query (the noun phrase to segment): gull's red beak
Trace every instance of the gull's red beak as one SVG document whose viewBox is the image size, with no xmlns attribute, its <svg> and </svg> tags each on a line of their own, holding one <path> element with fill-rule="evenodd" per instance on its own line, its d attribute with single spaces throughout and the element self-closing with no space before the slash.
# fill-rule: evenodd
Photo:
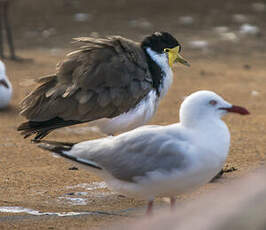
<svg viewBox="0 0 266 230">
<path fill-rule="evenodd" d="M 219 109 L 225 110 L 229 112 L 238 113 L 242 115 L 246 115 L 250 114 L 248 110 L 245 108 L 240 106 L 232 105 L 231 107 L 225 108 L 227 107 L 221 108 Z"/>
</svg>

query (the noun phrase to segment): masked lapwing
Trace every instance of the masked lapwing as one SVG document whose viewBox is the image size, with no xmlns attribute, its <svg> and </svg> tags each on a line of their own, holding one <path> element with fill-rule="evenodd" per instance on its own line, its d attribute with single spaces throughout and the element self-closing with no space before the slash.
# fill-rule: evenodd
<svg viewBox="0 0 266 230">
<path fill-rule="evenodd" d="M 0 109 L 2 109 L 8 106 L 9 103 L 12 96 L 12 87 L 11 83 L 8 78 L 6 74 L 5 64 L 1 61 L 0 62 Z"/>
<path fill-rule="evenodd" d="M 25 117 L 28 121 L 22 124 L 17 128 L 26 137 L 36 133 L 35 139 L 40 139 L 46 136 L 50 132 L 59 128 L 87 122 L 89 122 L 89 126 L 96 126 L 100 132 L 109 135 L 130 130 L 145 124 L 152 118 L 157 109 L 159 101 L 167 92 L 172 82 L 172 68 L 174 63 L 178 62 L 183 64 L 189 66 L 188 62 L 180 55 L 181 46 L 177 40 L 170 34 L 166 32 L 156 32 L 151 35 L 144 38 L 142 42 L 138 43 L 120 36 L 113 36 L 101 39 L 88 37 L 84 37 L 73 39 L 80 45 L 77 49 L 67 54 L 63 61 L 59 63 L 55 74 L 43 77 L 39 80 L 40 86 L 22 101 L 21 108 L 21 115 Z"/>
</svg>

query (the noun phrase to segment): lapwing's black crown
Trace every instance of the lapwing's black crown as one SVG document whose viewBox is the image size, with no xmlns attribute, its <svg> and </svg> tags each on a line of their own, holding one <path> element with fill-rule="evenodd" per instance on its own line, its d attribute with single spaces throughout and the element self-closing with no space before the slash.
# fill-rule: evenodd
<svg viewBox="0 0 266 230">
<path fill-rule="evenodd" d="M 162 53 L 165 48 L 173 48 L 177 46 L 180 46 L 181 49 L 181 47 L 179 43 L 170 33 L 166 32 L 156 32 L 149 36 L 148 36 L 142 41 L 141 46 L 144 49 L 149 47 L 154 51 L 159 52 L 157 53 Z"/>
</svg>

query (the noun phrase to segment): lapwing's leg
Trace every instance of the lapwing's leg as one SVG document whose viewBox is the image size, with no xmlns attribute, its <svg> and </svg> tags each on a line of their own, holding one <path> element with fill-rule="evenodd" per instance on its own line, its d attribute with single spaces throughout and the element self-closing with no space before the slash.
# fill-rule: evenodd
<svg viewBox="0 0 266 230">
<path fill-rule="evenodd" d="M 175 208 L 176 198 L 175 197 L 171 197 L 170 200 L 170 206 L 171 210 L 174 210 Z"/>
<path fill-rule="evenodd" d="M 3 15 L 4 7 L 4 3 L 2 2 L 0 2 L 0 56 L 1 58 L 5 58 L 4 55 L 4 47 L 3 32 L 3 21 L 4 13 Z"/>
<path fill-rule="evenodd" d="M 4 4 L 4 8 L 3 12 L 4 16 L 4 25 L 6 30 L 7 36 L 8 46 L 9 44 L 10 56 L 12 60 L 16 59 L 15 50 L 13 42 L 12 32 L 11 29 L 8 18 L 9 2 L 10 1 L 6 1 Z"/>
<path fill-rule="evenodd" d="M 150 200 L 148 203 L 146 212 L 146 216 L 147 214 L 148 216 L 152 215 L 153 205 L 153 200 Z"/>
</svg>

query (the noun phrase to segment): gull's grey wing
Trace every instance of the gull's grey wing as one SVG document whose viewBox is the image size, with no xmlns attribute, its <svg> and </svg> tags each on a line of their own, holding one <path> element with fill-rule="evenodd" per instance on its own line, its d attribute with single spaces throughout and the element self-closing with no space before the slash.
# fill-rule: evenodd
<svg viewBox="0 0 266 230">
<path fill-rule="evenodd" d="M 44 78 L 40 80 L 41 85 L 27 97 L 24 100 L 21 105 L 21 114 L 31 121 L 45 121 L 57 118 L 64 120 L 79 121 L 83 122 L 90 121 L 102 118 L 111 118 L 128 111 L 147 95 L 152 87 L 152 79 L 145 59 L 145 55 L 138 43 L 117 36 L 104 39 L 80 38 L 74 39 L 81 44 L 78 49 L 68 54 L 62 62 L 58 65 L 56 74 Z"/>
<path fill-rule="evenodd" d="M 145 176 L 147 173 L 155 171 L 168 172 L 174 169 L 181 169 L 186 167 L 186 158 L 182 150 L 188 146 L 186 141 L 178 140 L 170 135 L 157 133 L 162 129 L 154 127 L 149 130 L 141 130 L 138 132 L 134 132 L 133 135 L 127 135 L 128 133 L 120 138 L 115 137 L 113 138 L 107 138 L 103 141 L 103 139 L 81 143 L 74 146 L 70 153 L 71 154 L 95 163 L 105 169 L 116 178 L 125 181 L 131 182 L 138 177 Z"/>
</svg>

